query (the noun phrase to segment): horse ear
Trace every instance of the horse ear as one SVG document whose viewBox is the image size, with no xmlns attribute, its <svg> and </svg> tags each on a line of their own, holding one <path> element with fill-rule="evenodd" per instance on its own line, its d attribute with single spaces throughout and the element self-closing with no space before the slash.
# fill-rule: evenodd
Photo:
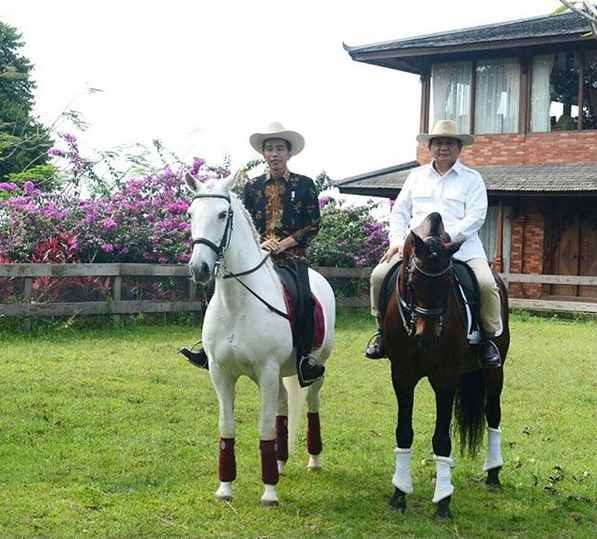
<svg viewBox="0 0 597 539">
<path fill-rule="evenodd" d="M 226 177 L 223 181 L 223 185 L 227 192 L 229 192 L 233 189 L 235 185 L 239 184 L 244 172 L 243 168 L 238 168 L 234 175 L 230 175 Z"/>
<path fill-rule="evenodd" d="M 458 251 L 464 242 L 466 240 L 459 240 L 461 241 L 450 242 L 446 244 L 445 245 L 446 251 L 452 256 Z"/>
<path fill-rule="evenodd" d="M 189 173 L 187 172 L 185 175 L 185 184 L 187 189 L 193 194 L 197 194 L 200 188 L 201 184 L 196 178 Z"/>
<path fill-rule="evenodd" d="M 409 235 L 412 236 L 412 240 L 414 245 L 414 250 L 416 254 L 418 253 L 422 253 L 425 249 L 425 244 L 424 240 L 420 238 L 421 237 L 412 231 L 411 231 Z"/>
</svg>

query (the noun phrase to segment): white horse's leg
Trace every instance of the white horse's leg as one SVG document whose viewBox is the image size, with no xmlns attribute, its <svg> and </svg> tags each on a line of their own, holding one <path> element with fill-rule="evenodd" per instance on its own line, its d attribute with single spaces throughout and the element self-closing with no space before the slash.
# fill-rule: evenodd
<svg viewBox="0 0 597 539">
<path fill-rule="evenodd" d="M 309 459 L 307 468 L 311 471 L 318 471 L 322 469 L 321 458 L 321 453 L 323 449 L 323 445 L 322 441 L 319 411 L 320 403 L 320 391 L 323 384 L 323 379 L 309 386 L 307 394 L 307 447 L 309 455 Z"/>
<path fill-rule="evenodd" d="M 261 402 L 261 408 L 259 426 L 262 478 L 265 488 L 264 493 L 261 499 L 261 504 L 265 506 L 277 506 L 279 502 L 276 490 L 276 486 L 279 480 L 279 474 L 277 462 L 275 418 L 278 401 L 280 378 L 278 369 L 263 369 L 259 377 L 259 383 Z"/>
<path fill-rule="evenodd" d="M 277 463 L 279 475 L 283 475 L 286 463 L 287 463 L 289 455 L 289 451 L 288 412 L 288 394 L 282 379 L 280 379 L 279 388 L 278 404 L 275 422 L 276 437 L 277 459 Z"/>
<path fill-rule="evenodd" d="M 216 499 L 220 501 L 228 501 L 232 500 L 232 483 L 236 478 L 237 473 L 235 455 L 235 424 L 233 412 L 234 408 L 234 396 L 236 379 L 222 372 L 216 367 L 212 366 L 210 372 L 215 389 L 218 397 L 219 405 L 219 429 L 220 435 L 219 446 L 218 473 L 220 485 L 215 494 Z"/>
</svg>

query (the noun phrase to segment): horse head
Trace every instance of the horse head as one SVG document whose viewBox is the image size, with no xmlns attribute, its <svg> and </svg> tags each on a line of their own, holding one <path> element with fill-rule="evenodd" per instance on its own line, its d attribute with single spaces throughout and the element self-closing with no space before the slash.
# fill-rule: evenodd
<svg viewBox="0 0 597 539">
<path fill-rule="evenodd" d="M 223 180 L 211 179 L 203 183 L 188 173 L 184 176 L 187 189 L 194 195 L 187 212 L 190 218 L 192 253 L 189 263 L 189 268 L 192 279 L 196 282 L 203 284 L 210 280 L 214 273 L 218 263 L 229 243 L 233 225 L 232 197 L 234 196 L 231 191 L 241 172 L 231 175 Z"/>
<path fill-rule="evenodd" d="M 405 242 L 403 254 L 403 269 L 399 283 L 402 308 L 406 310 L 410 318 L 411 332 L 422 346 L 439 346 L 444 318 L 448 305 L 449 293 L 453 286 L 452 256 L 460 247 L 464 240 L 453 242 L 445 230 L 440 213 L 432 213 L 426 217 L 419 227 L 410 232 Z"/>
</svg>

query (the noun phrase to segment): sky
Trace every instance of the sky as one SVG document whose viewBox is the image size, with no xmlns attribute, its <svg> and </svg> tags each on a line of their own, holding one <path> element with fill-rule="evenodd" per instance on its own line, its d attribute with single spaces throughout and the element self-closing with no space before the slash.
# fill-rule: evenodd
<svg viewBox="0 0 597 539">
<path fill-rule="evenodd" d="M 291 170 L 314 177 L 325 171 L 333 181 L 414 160 L 419 122 L 420 86 L 418 76 L 353 61 L 342 45 L 356 46 L 548 14 L 562 5 L 558 0 L 502 0 L 497 2 L 428 0 L 411 2 L 403 0 L 303 0 L 291 3 L 283 0 L 0 0 L 0 20 L 21 32 L 24 46 L 18 51 L 35 65 L 31 77 L 36 83 L 34 114 L 46 125 L 76 135 L 82 155 L 140 144 L 151 148 L 154 138 L 190 165 L 193 157 L 202 157 L 215 166 L 228 156 L 234 169 L 259 156 L 248 144 L 249 135 L 273 120 L 305 136 L 306 149 L 288 162 Z M 62 121 L 66 110 L 76 110 L 90 127 L 82 133 Z"/>
</svg>

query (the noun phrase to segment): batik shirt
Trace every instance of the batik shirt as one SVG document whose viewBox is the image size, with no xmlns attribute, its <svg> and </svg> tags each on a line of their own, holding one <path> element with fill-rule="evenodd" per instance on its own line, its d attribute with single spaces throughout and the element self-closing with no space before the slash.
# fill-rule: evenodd
<svg viewBox="0 0 597 539">
<path fill-rule="evenodd" d="M 269 239 L 281 240 L 289 236 L 293 237 L 298 245 L 284 251 L 298 259 L 308 263 L 307 249 L 318 233 L 320 226 L 320 214 L 318 198 L 314 182 L 311 178 L 291 172 L 287 170 L 283 177 L 278 179 L 272 178 L 269 171 L 265 174 L 252 179 L 245 184 L 244 193 L 244 203 L 252 218 L 262 241 Z"/>
</svg>

